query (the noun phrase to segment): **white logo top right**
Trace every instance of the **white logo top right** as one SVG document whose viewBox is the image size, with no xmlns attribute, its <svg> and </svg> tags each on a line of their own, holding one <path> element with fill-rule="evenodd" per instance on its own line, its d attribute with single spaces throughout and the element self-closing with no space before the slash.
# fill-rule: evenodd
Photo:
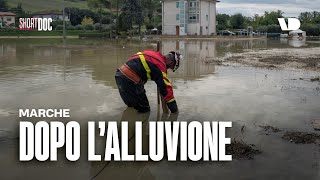
<svg viewBox="0 0 320 180">
<path fill-rule="evenodd" d="M 300 23 L 299 19 L 295 18 L 288 18 L 288 25 L 286 24 L 285 19 L 286 18 L 278 18 L 279 23 L 281 27 L 282 31 L 289 31 L 298 30 L 300 27 L 301 23 Z"/>
</svg>

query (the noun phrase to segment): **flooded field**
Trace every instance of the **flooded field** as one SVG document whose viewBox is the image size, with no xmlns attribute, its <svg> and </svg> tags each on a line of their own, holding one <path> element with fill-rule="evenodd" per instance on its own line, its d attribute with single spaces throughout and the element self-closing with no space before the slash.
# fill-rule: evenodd
<svg viewBox="0 0 320 180">
<path fill-rule="evenodd" d="M 76 179 L 80 180 L 99 179 L 133 179 L 299 179 L 315 180 L 320 178 L 320 142 L 317 138 L 320 132 L 313 129 L 312 121 L 320 118 L 320 81 L 315 78 L 319 77 L 319 63 L 320 41 L 293 42 L 285 40 L 238 40 L 230 41 L 162 40 L 162 51 L 166 53 L 172 50 L 180 51 L 185 59 L 176 73 L 170 71 L 168 75 L 172 82 L 180 113 L 169 117 L 158 112 L 156 86 L 154 82 L 147 82 L 146 89 L 151 107 L 151 114 L 138 114 L 132 109 L 125 106 L 120 97 L 114 79 L 115 70 L 133 54 L 144 49 L 156 49 L 156 42 L 141 42 L 126 40 L 115 41 L 97 40 L 80 40 L 76 39 L 64 41 L 57 39 L 46 40 L 36 39 L 10 40 L 0 39 L 0 179 Z M 58 119 L 64 121 L 76 120 L 86 128 L 88 121 L 152 121 L 156 120 L 189 121 L 233 121 L 233 126 L 227 134 L 234 140 L 252 145 L 261 152 L 254 155 L 252 159 L 235 159 L 231 162 L 148 162 L 124 163 L 87 162 L 87 129 L 81 128 L 81 160 L 74 163 L 65 161 L 64 149 L 59 151 L 58 162 L 41 162 L 35 161 L 22 163 L 18 161 L 19 136 L 18 125 L 18 108 L 70 108 L 71 119 Z M 286 66 L 275 59 L 291 52 L 295 53 L 285 57 L 299 59 Z M 310 143 L 295 143 L 296 136 L 314 134 Z M 253 61 L 267 61 L 267 66 L 251 62 L 250 59 L 260 56 Z M 103 151 L 104 142 L 102 138 L 97 145 L 98 150 Z M 304 66 L 302 58 L 308 62 L 312 62 L 311 67 Z M 47 119 L 35 118 L 27 120 L 35 122 Z M 149 136 L 146 130 L 143 135 Z"/>
</svg>

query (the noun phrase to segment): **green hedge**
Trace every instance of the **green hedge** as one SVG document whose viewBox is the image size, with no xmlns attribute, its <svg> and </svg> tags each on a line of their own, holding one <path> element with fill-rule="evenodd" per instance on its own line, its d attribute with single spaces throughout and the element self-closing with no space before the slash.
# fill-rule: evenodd
<svg viewBox="0 0 320 180">
<path fill-rule="evenodd" d="M 97 32 L 87 32 L 85 33 L 81 33 L 79 34 L 79 38 L 110 38 L 110 32 L 101 32 L 103 33 Z"/>
<path fill-rule="evenodd" d="M 307 36 L 320 36 L 320 24 L 302 24 L 301 26 L 301 30 L 306 31 Z"/>
<path fill-rule="evenodd" d="M 44 31 L 21 31 L 18 29 L 0 29 L 0 36 L 61 36 L 63 35 L 63 31 L 62 30 Z M 88 32 L 84 30 L 67 30 L 66 33 L 67 36 L 76 36 L 82 33 Z"/>
</svg>

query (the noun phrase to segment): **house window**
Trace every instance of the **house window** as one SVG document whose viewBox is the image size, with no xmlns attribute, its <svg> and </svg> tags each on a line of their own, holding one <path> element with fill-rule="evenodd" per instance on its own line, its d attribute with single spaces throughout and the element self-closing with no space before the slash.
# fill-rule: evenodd
<svg viewBox="0 0 320 180">
<path fill-rule="evenodd" d="M 189 2 L 189 7 L 196 7 L 199 2 L 194 1 L 190 1 L 192 2 Z"/>
<path fill-rule="evenodd" d="M 179 21 L 180 17 L 179 19 L 180 15 L 178 14 L 176 14 L 176 20 Z"/>
<path fill-rule="evenodd" d="M 176 8 L 179 8 L 180 6 L 180 2 L 178 2 L 180 1 L 176 2 Z"/>
<path fill-rule="evenodd" d="M 198 23 L 199 21 L 199 1 L 193 0 L 191 0 L 188 5 L 189 5 L 188 8 L 188 23 Z"/>
<path fill-rule="evenodd" d="M 11 21 L 11 17 L 7 17 L 7 21 Z"/>
</svg>

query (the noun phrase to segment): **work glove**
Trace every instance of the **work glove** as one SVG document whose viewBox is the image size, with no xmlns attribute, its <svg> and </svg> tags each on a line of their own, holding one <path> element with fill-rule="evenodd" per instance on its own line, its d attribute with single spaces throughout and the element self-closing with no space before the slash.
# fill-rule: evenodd
<svg viewBox="0 0 320 180">
<path fill-rule="evenodd" d="M 170 109 L 171 113 L 175 113 L 178 112 L 178 109 L 176 101 L 175 100 L 169 103 L 167 103 L 168 108 Z"/>
</svg>

